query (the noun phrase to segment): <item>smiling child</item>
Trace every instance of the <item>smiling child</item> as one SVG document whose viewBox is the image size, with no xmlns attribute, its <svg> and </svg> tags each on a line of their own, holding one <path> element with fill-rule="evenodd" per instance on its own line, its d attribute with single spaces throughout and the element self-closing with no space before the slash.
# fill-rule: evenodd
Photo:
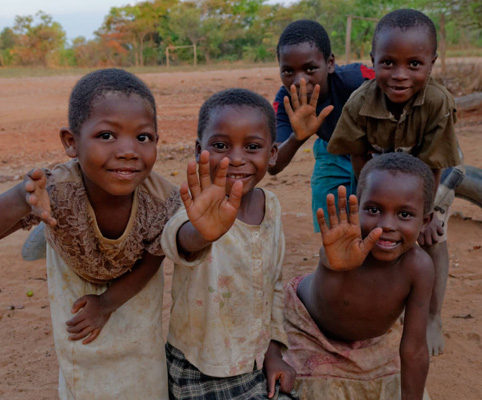
<svg viewBox="0 0 482 400">
<path fill-rule="evenodd" d="M 356 177 L 373 154 L 392 152 L 407 152 L 421 159 L 431 168 L 434 174 L 436 191 L 439 184 L 442 169 L 460 164 L 459 150 L 454 130 L 455 116 L 455 102 L 447 89 L 433 80 L 430 75 L 437 56 L 437 44 L 436 29 L 431 19 L 417 10 L 403 9 L 389 13 L 378 22 L 373 39 L 371 56 L 376 75 L 375 80 L 365 83 L 354 93 L 344 107 L 342 115 L 328 145 L 328 151 L 335 154 L 350 154 Z M 443 341 L 441 327 L 441 311 L 448 272 L 447 225 L 449 213 L 447 209 L 444 213 L 436 212 L 430 224 L 422 231 L 418 241 L 430 255 L 435 265 L 436 276 L 427 331 L 430 353 L 436 355 L 443 351 Z"/>
<path fill-rule="evenodd" d="M 344 187 L 339 188 L 339 219 L 335 207 L 334 196 L 330 194 L 327 199 L 330 227 L 326 224 L 324 211 L 320 208 L 318 215 L 323 240 L 318 267 L 314 273 L 293 279 L 288 285 L 285 314 L 289 348 L 285 358 L 295 369 L 298 375 L 297 384 L 301 399 L 368 400 L 422 399 L 429 363 L 425 329 L 427 322 L 434 273 L 432 260 L 416 243 L 420 230 L 430 221 L 433 196 L 433 174 L 422 161 L 403 153 L 390 153 L 373 158 L 362 170 L 357 191 L 360 209 L 355 195 L 349 197 L 349 215 L 347 215 L 346 192 Z M 398 318 L 405 309 L 403 332 L 400 342 Z"/>
</svg>

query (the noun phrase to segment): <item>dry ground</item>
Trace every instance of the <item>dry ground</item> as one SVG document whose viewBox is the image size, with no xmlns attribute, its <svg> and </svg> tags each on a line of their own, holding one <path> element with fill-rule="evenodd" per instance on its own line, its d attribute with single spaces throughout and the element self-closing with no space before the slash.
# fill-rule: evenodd
<svg viewBox="0 0 482 400">
<path fill-rule="evenodd" d="M 19 231 L 0 242 L 0 399 L 56 399 L 57 365 L 52 336 L 44 261 L 26 262 L 20 258 L 20 248 L 28 233 Z M 482 334 L 482 274 L 480 270 L 482 250 L 482 210 L 464 201 L 457 199 L 453 208 L 455 212 L 449 223 L 450 273 L 443 315 L 446 349 L 444 354 L 431 360 L 428 382 L 428 389 L 433 400 L 477 400 L 482 398 L 482 383 L 479 376 L 482 366 L 481 338 Z M 0 193 L 17 183 L 23 173 L 35 166 L 44 166 L 66 160 L 58 137 L 59 127 L 66 125 L 67 105 L 69 93 L 79 76 L 0 79 Z M 159 143 L 159 155 L 155 169 L 178 184 L 182 181 L 187 160 L 192 156 L 198 110 L 203 101 L 214 92 L 232 86 L 254 89 L 271 101 L 280 85 L 276 68 L 255 68 L 242 70 L 146 74 L 141 76 L 153 90 L 158 105 Z M 316 266 L 320 238 L 312 232 L 310 205 L 309 181 L 313 164 L 311 149 L 312 142 L 308 142 L 285 171 L 276 177 L 266 177 L 261 184 L 277 194 L 282 204 L 287 244 L 285 279 L 311 270 Z M 457 134 L 468 164 L 482 167 L 482 112 L 462 116 L 457 125 Z M 169 286 L 165 291 L 165 308 L 167 321 L 169 302 Z M 164 267 L 168 279 L 172 272 L 172 266 L 168 262 Z M 33 297 L 26 297 L 27 290 L 33 290 Z"/>
</svg>

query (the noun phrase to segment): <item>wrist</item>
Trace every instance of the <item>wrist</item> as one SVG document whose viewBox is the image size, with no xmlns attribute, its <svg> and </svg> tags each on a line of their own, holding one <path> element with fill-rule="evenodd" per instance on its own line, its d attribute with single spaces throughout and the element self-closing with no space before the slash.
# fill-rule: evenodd
<svg viewBox="0 0 482 400">
<path fill-rule="evenodd" d="M 121 304 L 116 304 L 116 303 L 112 297 L 111 295 L 110 297 L 109 289 L 106 290 L 106 291 L 99 295 L 98 294 L 98 298 L 100 305 L 101 309 L 106 313 L 110 314 L 116 310 L 120 305 Z"/>
<path fill-rule="evenodd" d="M 300 132 L 296 133 L 297 132 L 293 131 L 290 136 L 289 139 L 292 143 L 296 144 L 298 147 L 302 145 L 308 138 L 312 136 L 312 134 L 298 133 Z"/>
</svg>

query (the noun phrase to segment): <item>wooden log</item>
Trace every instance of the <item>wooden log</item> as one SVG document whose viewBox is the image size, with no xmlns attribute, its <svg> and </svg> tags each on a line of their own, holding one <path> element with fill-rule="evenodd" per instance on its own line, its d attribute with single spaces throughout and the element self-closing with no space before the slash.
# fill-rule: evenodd
<svg viewBox="0 0 482 400">
<path fill-rule="evenodd" d="M 475 110 L 482 109 L 482 92 L 475 92 L 468 95 L 455 98 L 456 108 L 460 111 L 470 111 Z"/>
</svg>

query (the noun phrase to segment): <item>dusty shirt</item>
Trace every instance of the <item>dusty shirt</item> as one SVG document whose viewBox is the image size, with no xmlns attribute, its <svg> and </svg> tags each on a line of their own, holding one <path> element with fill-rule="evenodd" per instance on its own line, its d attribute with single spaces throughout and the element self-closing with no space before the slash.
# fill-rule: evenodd
<svg viewBox="0 0 482 400">
<path fill-rule="evenodd" d="M 425 88 L 415 95 L 405 106 L 398 121 L 387 108 L 385 96 L 374 80 L 366 82 L 352 94 L 344 108 L 335 130 L 328 144 L 328 151 L 335 154 L 347 154 L 358 155 L 399 151 L 407 152 L 427 163 L 432 169 L 438 169 L 458 165 L 460 161 L 454 129 L 455 117 L 455 103 L 449 92 L 441 85 L 437 83 L 430 78 Z"/>
<path fill-rule="evenodd" d="M 284 253 L 284 237 L 282 229 L 280 205 L 274 194 L 265 190 L 265 215 L 261 225 L 249 225 L 237 219 L 229 231 L 200 254 L 196 260 L 189 262 L 178 253 L 176 239 L 178 230 L 189 219 L 184 208 L 169 220 L 162 235 L 162 244 L 166 255 L 175 262 L 172 291 L 173 303 L 172 307 L 168 342 L 183 352 L 187 360 L 206 375 L 221 377 L 233 376 L 254 371 L 252 367 L 262 368 L 265 353 L 271 339 L 287 345 L 287 341 L 283 326 L 283 303 L 282 264 Z"/>
<path fill-rule="evenodd" d="M 46 228 L 46 236 L 49 243 L 64 260 L 68 260 L 69 265 L 77 275 L 92 283 L 104 283 L 116 278 L 129 271 L 146 250 L 154 255 L 163 255 L 161 244 L 161 233 L 168 218 L 175 212 L 179 205 L 178 193 L 174 186 L 157 174 L 153 172 L 139 185 L 135 192 L 129 220 L 123 234 L 118 239 L 110 239 L 103 236 L 97 224 L 96 217 L 87 195 L 77 160 L 56 166 L 52 171 L 47 171 L 47 184 L 53 217 L 57 219 L 57 225 L 53 228 Z M 26 228 L 39 222 L 38 218 L 29 215 L 23 222 Z"/>
</svg>

